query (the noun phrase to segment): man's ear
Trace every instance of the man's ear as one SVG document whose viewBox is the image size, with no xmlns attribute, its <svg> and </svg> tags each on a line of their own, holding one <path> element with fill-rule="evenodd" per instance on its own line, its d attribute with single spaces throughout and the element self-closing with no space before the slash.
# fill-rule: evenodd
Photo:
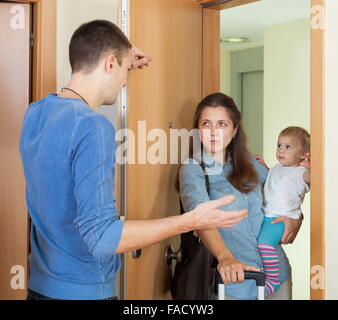
<svg viewBox="0 0 338 320">
<path fill-rule="evenodd" d="M 116 57 L 113 55 L 108 55 L 105 60 L 105 71 L 110 74 L 111 74 L 114 68 L 116 61 Z"/>
</svg>

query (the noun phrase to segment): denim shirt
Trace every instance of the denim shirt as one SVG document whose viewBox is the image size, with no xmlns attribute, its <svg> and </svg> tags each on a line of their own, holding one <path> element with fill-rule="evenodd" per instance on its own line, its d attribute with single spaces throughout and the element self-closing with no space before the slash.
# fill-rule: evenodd
<svg viewBox="0 0 338 320">
<path fill-rule="evenodd" d="M 248 209 L 248 217 L 242 220 L 237 224 L 230 228 L 220 228 L 218 230 L 222 238 L 234 257 L 245 264 L 257 267 L 263 271 L 263 265 L 257 249 L 257 240 L 264 217 L 262 209 L 263 200 L 262 191 L 268 172 L 266 168 L 259 163 L 256 159 L 252 158 L 252 162 L 259 175 L 260 184 L 252 191 L 247 194 L 242 193 L 232 186 L 227 178 L 232 170 L 232 162 L 229 156 L 227 163 L 224 167 L 216 161 L 208 154 L 204 152 L 203 161 L 205 163 L 210 185 L 210 198 L 207 192 L 205 185 L 205 179 L 203 170 L 197 161 L 190 158 L 186 160 L 180 170 L 180 195 L 185 212 L 193 210 L 200 204 L 207 201 L 217 199 L 227 195 L 234 194 L 236 198 L 231 204 L 221 207 L 221 209 L 227 211 L 243 209 Z M 225 288 L 225 295 L 236 299 L 257 299 L 257 289 L 254 280 L 246 280 L 242 283 L 230 283 Z M 282 283 L 290 277 L 291 273 L 291 267 L 283 249 L 279 245 L 277 248 L 280 258 L 280 279 Z"/>
</svg>

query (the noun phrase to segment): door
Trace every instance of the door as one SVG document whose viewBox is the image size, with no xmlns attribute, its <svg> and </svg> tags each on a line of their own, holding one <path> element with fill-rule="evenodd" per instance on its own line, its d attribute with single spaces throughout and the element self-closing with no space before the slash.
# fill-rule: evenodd
<svg viewBox="0 0 338 320">
<path fill-rule="evenodd" d="M 254 72 L 242 73 L 242 84 L 241 93 L 242 97 L 241 102 L 241 108 L 242 112 L 244 129 L 247 135 L 248 139 L 249 150 L 254 153 L 261 155 L 263 154 L 263 105 L 264 101 L 263 95 L 264 75 L 263 71 Z"/>
<path fill-rule="evenodd" d="M 262 155 L 263 153 L 263 124 L 264 84 L 264 46 L 255 48 L 243 49 L 239 47 L 235 50 L 230 52 L 230 66 L 229 70 L 230 88 L 230 94 L 234 99 L 243 116 L 243 123 L 248 139 L 249 150 L 254 153 Z"/>
<path fill-rule="evenodd" d="M 30 4 L 6 3 L 0 2 L 0 52 L 0 146 L 0 228 L 0 299 L 24 299 L 26 295 L 27 259 L 28 243 L 27 239 L 28 221 L 25 199 L 25 183 L 19 150 L 19 141 L 23 116 L 30 100 Z"/>
<path fill-rule="evenodd" d="M 128 164 L 126 186 L 127 219 L 152 219 L 166 217 L 179 214 L 179 198 L 175 186 L 179 164 L 169 164 L 169 143 L 170 129 L 191 128 L 193 114 L 198 103 L 202 97 L 202 8 L 191 0 L 130 0 L 130 36 L 132 43 L 149 53 L 154 58 L 149 69 L 142 71 L 133 71 L 128 82 L 128 95 L 127 128 L 134 131 L 137 143 L 136 158 L 136 164 Z M 130 253 L 125 255 L 126 267 L 126 299 L 170 299 L 170 285 L 172 269 L 166 262 L 166 254 L 167 246 L 173 245 L 174 249 L 178 248 L 178 237 L 144 249 L 140 257 L 135 260 Z M 162 164 L 151 164 L 151 159 L 143 158 L 151 155 L 157 142 L 157 147 L 162 148 Z M 146 128 L 147 135 L 153 129 L 158 129 L 160 139 L 153 130 L 155 140 L 146 142 L 142 137 L 141 130 L 138 134 L 138 124 Z M 164 150 L 168 151 L 167 156 L 164 155 Z"/>
</svg>

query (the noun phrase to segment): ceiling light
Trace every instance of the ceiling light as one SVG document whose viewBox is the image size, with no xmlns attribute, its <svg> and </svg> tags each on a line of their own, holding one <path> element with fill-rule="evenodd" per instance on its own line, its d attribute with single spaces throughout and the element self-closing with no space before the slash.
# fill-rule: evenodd
<svg viewBox="0 0 338 320">
<path fill-rule="evenodd" d="M 228 38 L 223 38 L 222 37 L 221 42 L 226 43 L 236 43 L 249 42 L 249 39 L 247 38 L 241 37 L 239 38 L 235 37 L 232 37 Z"/>
</svg>

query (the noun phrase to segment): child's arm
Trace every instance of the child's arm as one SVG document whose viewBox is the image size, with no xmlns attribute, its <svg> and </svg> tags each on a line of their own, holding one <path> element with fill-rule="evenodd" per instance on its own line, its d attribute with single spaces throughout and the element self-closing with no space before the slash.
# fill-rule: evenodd
<svg viewBox="0 0 338 320">
<path fill-rule="evenodd" d="M 304 173 L 303 177 L 305 182 L 308 184 L 310 184 L 310 179 L 311 181 L 310 177 L 311 179 L 310 169 L 309 169 L 305 172 Z"/>
</svg>

